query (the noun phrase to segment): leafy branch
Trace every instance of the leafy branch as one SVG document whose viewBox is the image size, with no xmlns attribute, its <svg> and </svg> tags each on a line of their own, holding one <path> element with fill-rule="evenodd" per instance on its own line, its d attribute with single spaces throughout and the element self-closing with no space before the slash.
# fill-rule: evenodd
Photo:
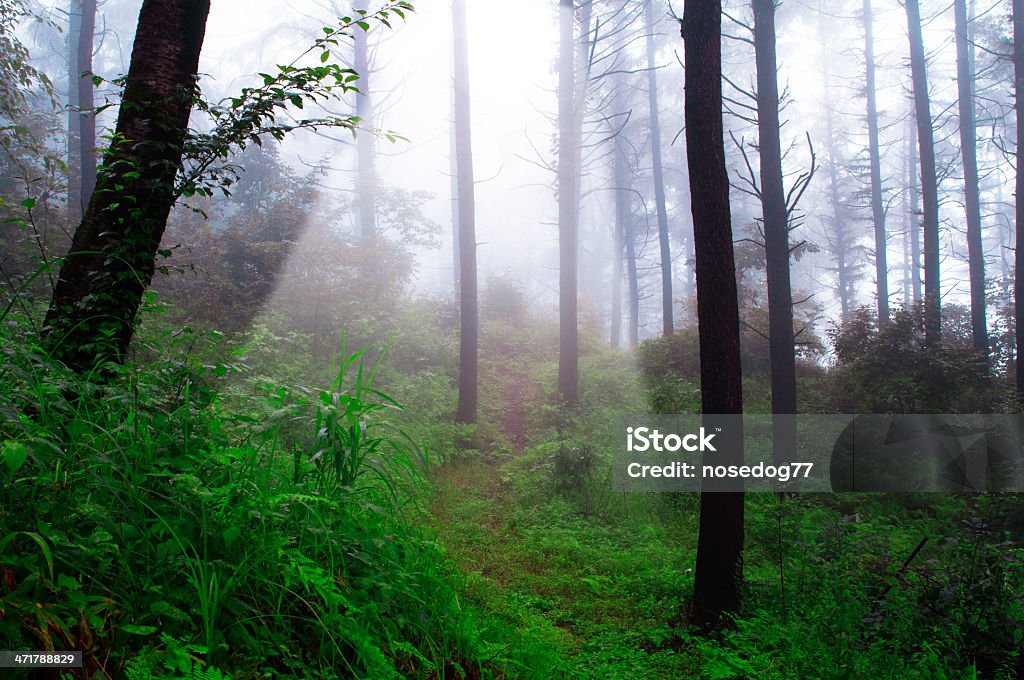
<svg viewBox="0 0 1024 680">
<path fill-rule="evenodd" d="M 376 21 L 390 28 L 393 15 L 403 19 L 414 7 L 407 1 L 393 1 L 376 11 L 356 10 L 354 17 L 342 16 L 337 27 L 323 27 L 323 34 L 310 47 L 288 64 L 279 66 L 276 74 L 260 73 L 264 83 L 255 87 L 244 88 L 238 95 L 213 103 L 205 100 L 197 89 L 193 106 L 209 116 L 212 124 L 209 132 L 191 132 L 185 141 L 183 169 L 176 184 L 174 197 L 210 196 L 216 188 L 228 195 L 230 186 L 238 179 L 238 168 L 229 163 L 231 155 L 251 143 L 262 145 L 262 136 L 268 135 L 279 141 L 294 130 L 324 127 L 343 128 L 355 134 L 362 121 L 358 116 L 324 116 L 280 122 L 278 116 L 290 108 L 303 109 L 306 104 L 337 100 L 349 92 L 359 92 L 356 84 L 361 76 L 355 70 L 330 62 L 332 49 L 345 37 L 351 37 L 353 30 L 369 30 L 371 21 Z M 380 132 L 389 141 L 403 139 L 392 131 Z M 316 65 L 300 66 L 315 54 Z"/>
</svg>

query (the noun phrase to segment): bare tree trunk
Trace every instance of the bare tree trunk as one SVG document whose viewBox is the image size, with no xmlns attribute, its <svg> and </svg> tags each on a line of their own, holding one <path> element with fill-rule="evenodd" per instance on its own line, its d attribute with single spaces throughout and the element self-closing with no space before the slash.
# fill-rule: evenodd
<svg viewBox="0 0 1024 680">
<path fill-rule="evenodd" d="M 657 84 L 656 66 L 654 0 L 647 0 L 645 8 L 647 74 L 648 96 L 652 153 L 653 177 L 658 228 L 662 281 L 662 300 L 663 334 L 667 336 L 673 334 L 674 326 L 672 261 L 662 161 L 662 153 Z"/>
<path fill-rule="evenodd" d="M 559 314 L 560 318 L 558 392 L 568 404 L 574 404 L 578 397 L 578 337 L 577 314 L 578 224 L 577 181 L 579 144 L 576 132 L 576 116 L 575 107 L 576 81 L 574 63 L 575 44 L 574 37 L 574 13 L 573 0 L 560 0 L 559 107 L 558 178 L 559 230 Z"/>
<path fill-rule="evenodd" d="M 754 15 L 754 40 L 757 81 L 758 146 L 760 161 L 760 185 L 766 257 L 766 271 L 769 312 L 769 341 L 772 415 L 796 414 L 796 377 L 792 295 L 790 277 L 790 253 L 788 233 L 788 216 L 782 170 L 776 54 L 775 13 L 775 0 L 752 0 Z M 795 433 L 791 426 L 791 419 L 775 419 L 773 426 L 773 461 L 778 464 L 786 462 L 791 455 L 795 445 Z"/>
<path fill-rule="evenodd" d="M 636 249 L 636 226 L 634 217 L 631 211 L 626 214 L 625 245 L 625 252 L 628 287 L 628 345 L 631 350 L 639 346 L 639 278 Z"/>
<path fill-rule="evenodd" d="M 45 321 L 46 341 L 54 356 L 76 370 L 85 371 L 101 360 L 123 361 L 131 339 L 135 315 L 154 272 L 157 252 L 173 201 L 174 181 L 182 160 L 183 146 L 195 90 L 198 65 L 210 0 L 143 0 L 133 51 L 115 132 L 115 139 L 91 200 L 63 265 Z"/>
<path fill-rule="evenodd" d="M 623 249 L 624 245 L 624 220 L 620 212 L 620 200 L 617 190 L 615 199 L 616 207 L 616 217 L 613 229 L 612 250 L 613 250 L 612 271 L 611 311 L 610 332 L 610 343 L 612 347 L 619 348 L 621 343 L 622 308 Z"/>
<path fill-rule="evenodd" d="M 917 305 L 922 302 L 921 257 L 921 240 L 919 216 L 922 214 L 920 202 L 920 187 L 918 173 L 917 148 L 914 139 L 914 123 L 908 123 L 909 127 L 907 138 L 907 156 L 909 210 L 908 214 L 909 222 L 911 265 L 911 277 L 913 293 L 913 304 Z"/>
<path fill-rule="evenodd" d="M 449 164 L 450 178 L 450 191 L 452 234 L 453 278 L 454 290 L 458 292 L 460 284 L 460 241 L 458 186 L 458 173 L 455 112 L 455 90 L 453 78 L 452 93 L 452 118 L 450 126 L 450 160 Z"/>
<path fill-rule="evenodd" d="M 925 321 L 926 343 L 934 347 L 941 342 L 941 314 L 940 251 L 938 203 L 938 187 L 935 161 L 934 136 L 930 110 L 920 12 L 918 0 L 905 0 L 908 28 L 915 109 L 919 147 L 922 196 L 924 207 L 924 253 Z"/>
<path fill-rule="evenodd" d="M 875 66 L 873 40 L 873 21 L 871 0 L 864 0 L 863 5 L 865 32 L 865 49 L 867 116 L 869 143 L 871 200 L 872 218 L 874 229 L 877 303 L 879 324 L 883 325 L 889 321 L 888 268 L 887 264 L 885 215 L 883 207 L 879 141 L 879 129 L 876 99 Z"/>
<path fill-rule="evenodd" d="M 70 219 L 80 220 L 86 204 L 82 201 L 81 186 L 81 150 L 80 127 L 81 120 L 78 82 L 81 72 L 78 66 L 78 53 L 81 40 L 82 0 L 71 0 L 69 10 L 68 53 L 68 138 L 67 142 L 68 170 L 68 211 Z"/>
<path fill-rule="evenodd" d="M 90 200 L 96 185 L 96 131 L 94 105 L 94 87 L 92 79 L 92 58 L 96 11 L 96 0 L 84 0 L 82 4 L 82 14 L 80 38 L 78 45 L 77 63 L 81 73 L 87 74 L 78 78 L 78 101 L 81 108 L 79 129 L 81 173 L 81 202 L 84 211 Z"/>
<path fill-rule="evenodd" d="M 840 161 L 834 123 L 834 115 L 829 94 L 831 79 L 828 66 L 831 56 L 828 52 L 828 35 L 825 19 L 826 14 L 824 3 L 819 5 L 818 37 L 822 50 L 822 67 L 823 91 L 825 95 L 825 110 L 828 159 L 829 197 L 832 210 L 832 236 L 830 245 L 836 259 L 837 285 L 837 296 L 840 303 L 841 321 L 845 321 L 850 311 L 853 275 L 849 265 L 849 249 L 850 245 L 849 230 L 842 208 L 838 169 Z"/>
<path fill-rule="evenodd" d="M 632 230 L 627 227 L 630 214 L 630 195 L 627 189 L 628 180 L 627 176 L 628 170 L 625 157 L 626 149 L 623 138 L 625 131 L 619 128 L 613 139 L 613 171 L 612 176 L 613 184 L 615 220 L 614 224 L 613 247 L 612 315 L 611 345 L 618 348 L 621 342 L 622 310 L 622 286 L 624 250 L 627 236 Z M 623 99 L 623 84 L 620 76 L 616 75 L 613 79 L 612 115 L 619 121 L 627 114 Z"/>
<path fill-rule="evenodd" d="M 356 96 L 356 116 L 361 120 L 360 125 L 364 128 L 357 136 L 357 201 L 361 242 L 367 246 L 375 246 L 377 242 L 376 209 L 376 197 L 377 181 L 376 177 L 375 136 L 369 131 L 374 125 L 374 110 L 370 91 L 371 83 L 371 76 L 369 64 L 369 49 L 367 32 L 358 28 L 353 32 L 354 46 L 354 69 L 359 75 L 359 92 Z M 355 15 L 365 14 L 367 10 L 366 0 L 354 0 L 353 7 Z"/>
<path fill-rule="evenodd" d="M 702 412 L 706 414 L 742 414 L 742 386 L 739 336 L 739 316 L 722 117 L 721 52 L 721 0 L 685 0 L 681 32 L 684 42 L 685 80 L 685 131 L 693 217 L 701 375 Z M 694 582 L 693 617 L 698 626 L 713 627 L 721 622 L 723 615 L 738 611 L 744 536 L 744 497 L 742 493 L 702 493 Z M 722 448 L 720 463 L 742 461 L 742 433 L 738 434 L 738 447 Z"/>
<path fill-rule="evenodd" d="M 974 93 L 974 74 L 969 50 L 967 9 L 966 0 L 954 0 L 956 33 L 959 127 L 965 188 L 965 209 L 967 224 L 967 237 L 971 298 L 971 314 L 973 347 L 988 357 L 988 338 L 986 316 L 984 256 L 981 221 L 977 154 Z"/>
<path fill-rule="evenodd" d="M 1024 100 L 1024 0 L 1012 0 L 1013 26 L 1014 92 L 1016 104 L 1016 174 L 1015 178 L 1016 194 L 1015 208 L 1016 240 L 1014 289 L 1015 306 L 1016 378 L 1016 386 L 1019 397 L 1024 398 L 1024 325 L 1021 321 L 1024 317 L 1024 108 L 1021 104 Z"/>
<path fill-rule="evenodd" d="M 457 160 L 460 279 L 460 313 L 461 317 L 459 395 L 456 422 L 475 423 L 477 413 L 478 367 L 478 301 L 475 224 L 475 198 L 470 115 L 468 41 L 464 0 L 453 0 L 452 9 L 453 22 L 456 155 Z"/>
</svg>

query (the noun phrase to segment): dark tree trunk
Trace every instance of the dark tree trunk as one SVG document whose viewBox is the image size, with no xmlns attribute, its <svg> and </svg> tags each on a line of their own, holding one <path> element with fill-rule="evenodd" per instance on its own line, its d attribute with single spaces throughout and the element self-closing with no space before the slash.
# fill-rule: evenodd
<svg viewBox="0 0 1024 680">
<path fill-rule="evenodd" d="M 478 303 L 475 222 L 475 198 L 471 138 L 468 42 L 464 0 L 453 0 L 452 9 L 453 19 L 456 156 L 457 160 L 460 288 L 459 287 L 461 317 L 459 397 L 456 418 L 457 422 L 472 423 L 476 421 L 478 378 Z"/>
<path fill-rule="evenodd" d="M 123 361 L 132 336 L 136 312 L 153 275 L 159 245 L 174 198 L 174 181 L 182 159 L 183 145 L 196 86 L 198 65 L 210 0 L 145 0 L 141 9 L 132 57 L 112 146 L 83 220 L 75 233 L 69 253 L 65 259 L 45 322 L 47 342 L 56 357 L 78 371 L 88 370 L 99 360 Z"/>
<path fill-rule="evenodd" d="M 754 41 L 757 76 L 757 110 L 762 212 L 764 231 L 769 322 L 769 340 L 772 413 L 776 415 L 796 413 L 796 377 L 792 295 L 790 277 L 788 217 L 782 170 L 776 54 L 775 13 L 775 0 L 752 0 L 754 15 Z M 773 461 L 779 465 L 789 460 L 795 447 L 795 433 L 792 428 L 792 419 L 775 419 L 773 426 Z"/>
<path fill-rule="evenodd" d="M 354 69 L 359 75 L 358 87 L 359 92 L 356 96 L 356 114 L 363 128 L 357 136 L 357 200 L 359 219 L 360 239 L 365 246 L 375 246 L 377 242 L 376 209 L 376 194 L 377 186 L 376 175 L 375 136 L 370 131 L 374 124 L 374 110 L 370 91 L 371 83 L 368 38 L 366 31 L 356 28 L 353 33 L 354 45 Z M 356 0 L 353 4 L 353 9 L 357 16 L 361 12 L 365 13 L 367 4 L 365 0 Z"/>
<path fill-rule="evenodd" d="M 742 414 L 742 387 L 739 336 L 739 315 L 722 119 L 721 51 L 721 0 L 685 0 L 681 32 L 684 42 L 685 80 L 685 132 L 693 218 L 701 376 L 702 411 L 706 414 Z M 702 493 L 694 583 L 693 618 L 698 625 L 709 628 L 721 622 L 723 616 L 738 610 L 744 531 L 744 498 L 742 493 Z M 738 434 L 738 447 L 721 451 L 719 463 L 742 461 L 742 433 Z"/>
<path fill-rule="evenodd" d="M 560 319 L 559 346 L 558 392 L 568 405 L 574 404 L 578 397 L 578 336 L 577 315 L 578 215 L 576 195 L 579 144 L 577 139 L 575 106 L 576 82 L 574 64 L 575 43 L 574 38 L 574 9 L 572 0 L 560 0 L 559 99 L 558 183 L 559 257 L 559 315 Z"/>
<path fill-rule="evenodd" d="M 1015 204 L 1016 243 L 1014 289 L 1015 306 L 1016 374 L 1016 384 L 1018 395 L 1024 400 L 1024 357 L 1021 348 L 1024 348 L 1024 324 L 1020 321 L 1024 316 L 1024 246 L 1024 176 L 1024 106 L 1020 103 L 1024 102 L 1024 0 L 1013 0 L 1013 26 L 1014 92 L 1016 104 L 1016 168 L 1015 185 L 1016 189 Z"/>
<path fill-rule="evenodd" d="M 657 84 L 656 66 L 654 0 L 648 0 L 645 7 L 647 74 L 648 97 L 652 154 L 653 178 L 658 228 L 662 281 L 662 301 L 663 335 L 672 335 L 674 327 L 672 262 L 662 160 L 662 153 Z"/>
<path fill-rule="evenodd" d="M 934 136 L 931 118 L 920 13 L 918 0 L 905 0 L 909 36 L 912 77 L 919 148 L 921 182 L 924 211 L 924 286 L 926 343 L 934 347 L 941 342 L 941 314 L 940 253 L 938 202 L 938 192 L 934 146 Z"/>
<path fill-rule="evenodd" d="M 986 314 L 984 256 L 981 223 L 974 97 L 973 85 L 974 77 L 969 48 L 967 8 L 966 0 L 954 0 L 956 34 L 958 98 L 961 151 L 965 188 L 965 205 L 971 300 L 971 314 L 973 345 L 975 349 L 987 356 L 988 352 L 988 340 Z"/>
<path fill-rule="evenodd" d="M 871 0 L 864 0 L 863 5 L 865 32 L 866 87 L 871 199 L 872 218 L 874 229 L 877 301 L 879 325 L 884 325 L 889 319 L 888 266 L 887 268 L 885 215 L 883 207 L 879 141 L 879 130 L 876 97 L 875 70 L 873 39 L 873 21 Z"/>
</svg>

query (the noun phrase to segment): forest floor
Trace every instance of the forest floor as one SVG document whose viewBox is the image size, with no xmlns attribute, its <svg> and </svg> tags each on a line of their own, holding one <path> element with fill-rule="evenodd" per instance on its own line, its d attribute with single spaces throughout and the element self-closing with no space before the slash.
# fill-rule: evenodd
<svg viewBox="0 0 1024 680">
<path fill-rule="evenodd" d="M 526 376 L 505 371 L 501 378 L 506 385 L 507 409 L 499 422 L 512 449 L 453 460 L 440 471 L 430 509 L 440 542 L 467 578 L 468 591 L 479 608 L 520 631 L 526 641 L 522 655 L 525 664 L 531 655 L 530 646 L 554 648 L 559 656 L 551 676 L 579 678 L 643 678 L 700 676 L 700 655 L 679 648 L 679 639 L 667 624 L 678 612 L 678 596 L 689 578 L 680 565 L 689 536 L 671 536 L 659 523 L 610 521 L 596 514 L 581 512 L 579 504 L 541 490 L 552 478 L 548 459 L 527 448 Z"/>
</svg>

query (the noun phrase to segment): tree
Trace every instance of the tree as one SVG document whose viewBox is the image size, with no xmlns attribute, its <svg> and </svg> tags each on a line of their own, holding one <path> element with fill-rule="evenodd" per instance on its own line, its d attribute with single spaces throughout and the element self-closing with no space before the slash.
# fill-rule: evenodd
<svg viewBox="0 0 1024 680">
<path fill-rule="evenodd" d="M 478 357 L 478 305 L 475 222 L 475 202 L 470 120 L 469 77 L 465 0 L 453 0 L 452 9 L 453 23 L 455 114 L 454 122 L 457 178 L 458 216 L 459 290 L 461 315 L 459 396 L 456 420 L 463 423 L 475 423 L 477 407 Z"/>
<path fill-rule="evenodd" d="M 652 158 L 652 178 L 654 186 L 661 264 L 663 335 L 671 335 L 674 329 L 673 304 L 672 261 L 662 162 L 661 133 L 660 127 L 656 67 L 654 0 L 646 0 L 645 11 L 646 33 L 647 80 Z"/>
<path fill-rule="evenodd" d="M 742 414 L 742 398 L 739 315 L 722 116 L 721 29 L 721 0 L 685 0 L 680 32 L 684 40 L 685 130 L 693 222 L 700 354 L 702 412 L 706 414 Z M 709 628 L 720 622 L 723 615 L 738 610 L 743 542 L 744 500 L 742 492 L 702 493 L 694 585 L 693 616 L 698 624 Z M 742 461 L 742 433 L 731 432 L 733 446 L 720 451 L 720 463 Z"/>
<path fill-rule="evenodd" d="M 910 48 L 911 70 L 919 151 L 922 199 L 923 199 L 925 327 L 928 343 L 933 346 L 941 342 L 941 309 L 939 220 L 938 205 L 938 185 L 935 160 L 934 137 L 930 108 L 920 12 L 918 0 L 905 0 Z"/>
<path fill-rule="evenodd" d="M 757 103 L 758 147 L 760 159 L 760 194 L 763 218 L 768 302 L 772 414 L 794 414 L 796 410 L 796 376 L 792 294 L 790 276 L 789 213 L 783 179 L 776 55 L 775 0 L 752 0 L 754 19 L 753 33 L 757 76 Z M 788 421 L 779 419 L 773 429 L 773 459 L 778 462 L 789 456 L 795 441 L 795 434 L 787 427 Z"/>
<path fill-rule="evenodd" d="M 144 0 L 113 139 L 97 178 L 97 187 L 64 261 L 44 324 L 45 342 L 55 357 L 80 372 L 104 361 L 123 362 L 132 336 L 136 312 L 156 270 L 156 257 L 170 254 L 159 248 L 170 210 L 178 196 L 211 196 L 214 188 L 227 192 L 239 176 L 231 156 L 251 143 L 259 145 L 264 134 L 279 141 L 293 130 L 333 126 L 354 131 L 358 118 L 329 116 L 278 122 L 277 115 L 290 105 L 301 109 L 303 102 L 323 102 L 354 90 L 355 71 L 328 63 L 330 51 L 354 26 L 365 30 L 368 17 L 386 24 L 391 14 L 401 17 L 412 7 L 402 0 L 391 1 L 373 14 L 344 19 L 342 28 L 324 27 L 324 34 L 292 63 L 280 66 L 276 75 L 260 74 L 263 83 L 216 104 L 200 98 L 196 74 L 210 0 Z M 189 132 L 187 124 L 194 103 L 211 118 L 211 132 Z M 317 51 L 321 57 L 318 66 L 299 67 L 299 61 Z"/>
<path fill-rule="evenodd" d="M 986 315 L 984 258 L 981 222 L 974 97 L 974 71 L 969 49 L 967 6 L 966 0 L 954 0 L 957 61 L 959 128 L 963 171 L 971 303 L 971 320 L 974 349 L 988 356 L 988 337 Z"/>
<path fill-rule="evenodd" d="M 1017 392 L 1020 397 L 1024 399 L 1024 354 L 1020 348 L 1024 348 L 1024 325 L 1020 321 L 1024 316 L 1024 249 L 1019 245 L 1024 243 L 1024 173 L 1024 108 L 1021 104 L 1024 100 L 1024 0 L 1013 0 L 1012 6 L 1014 82 L 1014 91 L 1016 106 L 1016 165 L 1015 178 L 1016 200 L 1015 209 L 1016 241 L 1014 291 L 1015 306 L 1014 317 L 1017 321 L 1015 329 L 1016 351 L 1015 363 Z"/>
<path fill-rule="evenodd" d="M 95 4 L 90 0 L 71 0 L 69 10 L 69 25 L 67 45 L 68 55 L 68 134 L 67 143 L 68 163 L 68 213 L 75 219 L 80 219 L 88 202 L 83 191 L 84 170 L 82 166 L 84 142 L 82 138 L 83 126 L 91 127 L 92 139 L 91 148 L 95 146 L 95 130 L 94 119 L 87 114 L 92 107 L 92 77 L 82 78 L 83 71 L 91 71 L 92 50 L 95 15 Z M 93 26 L 88 35 L 83 32 L 86 14 Z M 80 67 L 83 55 L 87 61 Z M 91 175 L 96 175 L 94 162 Z M 90 13 L 85 6 L 92 4 Z M 83 95 L 86 103 L 82 105 Z"/>
<path fill-rule="evenodd" d="M 887 268 L 885 213 L 883 209 L 878 117 L 876 97 L 874 46 L 873 41 L 873 20 L 871 0 L 863 0 L 864 27 L 865 33 L 865 80 L 866 90 L 870 177 L 870 201 L 874 231 L 877 304 L 879 322 L 882 326 L 889 320 L 888 266 Z"/>
<path fill-rule="evenodd" d="M 198 66 L 210 0 L 145 0 L 141 8 L 133 52 L 114 136 L 93 195 L 64 262 L 45 321 L 45 334 L 55 357 L 77 370 L 89 370 L 98 358 L 122 360 L 127 351 L 140 301 L 154 274 L 159 245 L 174 198 L 175 178 L 181 165 L 188 121 L 196 90 Z"/>
<path fill-rule="evenodd" d="M 578 203 L 577 199 L 579 139 L 577 123 L 575 57 L 574 25 L 575 21 L 573 0 L 559 0 L 560 32 L 558 77 L 559 123 L 557 170 L 558 174 L 559 273 L 559 347 L 558 392 L 567 404 L 574 404 L 578 397 L 578 325 L 577 316 L 578 220 Z"/>
<path fill-rule="evenodd" d="M 376 177 L 375 138 L 368 132 L 374 123 L 374 112 L 370 89 L 369 50 L 367 32 L 363 30 L 354 32 L 354 69 L 361 79 L 359 91 L 356 95 L 356 114 L 367 133 L 357 136 L 357 179 L 356 183 L 360 232 L 360 237 L 364 245 L 373 246 L 377 242 L 376 209 L 375 205 L 377 184 Z M 353 10 L 359 20 L 367 15 L 366 0 L 354 0 Z"/>
</svg>

